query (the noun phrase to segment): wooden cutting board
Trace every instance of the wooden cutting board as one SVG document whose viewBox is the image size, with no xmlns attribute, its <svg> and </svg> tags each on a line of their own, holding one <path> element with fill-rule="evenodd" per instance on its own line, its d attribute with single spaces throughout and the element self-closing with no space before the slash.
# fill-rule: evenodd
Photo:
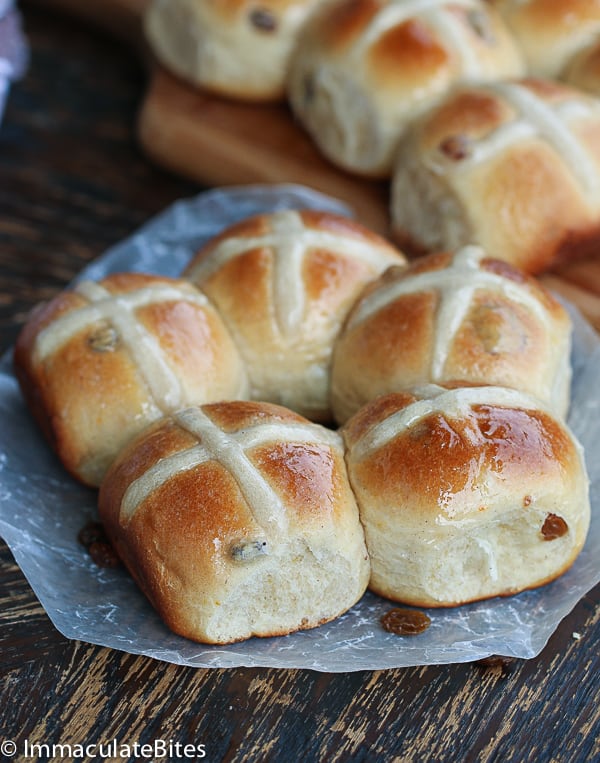
<svg viewBox="0 0 600 763">
<path fill-rule="evenodd" d="M 141 18 L 150 0 L 35 0 L 37 5 L 63 10 L 102 28 L 119 37 L 132 47 L 147 65 L 148 85 L 145 93 L 140 95 L 140 109 L 136 129 L 140 144 L 151 159 L 165 168 L 209 186 L 255 183 L 300 183 L 341 199 L 351 205 L 360 221 L 383 234 L 388 234 L 388 183 L 360 179 L 337 169 L 321 156 L 309 138 L 295 121 L 286 105 L 251 105 L 220 98 L 190 86 L 165 71 L 154 59 L 144 40 Z M 577 305 L 594 327 L 600 331 L 600 247 L 597 256 L 564 266 L 541 277 L 542 281 Z"/>
</svg>

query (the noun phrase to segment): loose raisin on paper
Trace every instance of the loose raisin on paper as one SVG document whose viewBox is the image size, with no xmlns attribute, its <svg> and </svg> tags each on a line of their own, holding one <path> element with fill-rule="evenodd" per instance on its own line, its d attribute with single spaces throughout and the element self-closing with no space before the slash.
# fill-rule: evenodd
<svg viewBox="0 0 600 763">
<path fill-rule="evenodd" d="M 417 610 L 398 608 L 394 608 L 381 617 L 380 621 L 384 629 L 389 632 L 399 635 L 416 635 L 422 633 L 430 626 L 431 622 L 430 618 L 423 612 Z"/>
</svg>

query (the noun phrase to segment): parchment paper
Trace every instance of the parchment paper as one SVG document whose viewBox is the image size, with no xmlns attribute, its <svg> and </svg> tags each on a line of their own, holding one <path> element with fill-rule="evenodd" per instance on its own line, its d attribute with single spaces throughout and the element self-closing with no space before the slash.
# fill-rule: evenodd
<svg viewBox="0 0 600 763">
<path fill-rule="evenodd" d="M 7 542 L 28 581 L 57 629 L 70 638 L 189 666 L 206 667 L 261 666 L 339 672 L 470 661 L 494 654 L 524 658 L 535 657 L 543 648 L 561 620 L 600 579 L 600 386 L 600 340 L 573 308 L 569 307 L 575 321 L 574 364 L 570 425 L 584 447 L 591 482 L 592 522 L 586 546 L 571 570 L 555 582 L 543 588 L 515 596 L 452 609 L 428 611 L 433 624 L 419 636 L 401 637 L 386 633 L 379 624 L 379 617 L 393 607 L 392 603 L 369 593 L 347 614 L 325 626 L 284 637 L 251 640 L 226 647 L 202 646 L 174 635 L 167 630 L 123 568 L 103 569 L 96 567 L 76 538 L 85 522 L 96 517 L 96 493 L 75 483 L 64 471 L 43 440 L 26 409 L 11 370 L 10 353 L 0 362 L 0 534 Z M 347 209 L 333 200 L 297 186 L 235 188 L 212 192 L 179 202 L 88 267 L 79 277 L 100 278 L 109 272 L 134 270 L 178 276 L 197 247 L 228 224 L 254 213 L 289 207 L 314 207 L 347 213 Z"/>
</svg>

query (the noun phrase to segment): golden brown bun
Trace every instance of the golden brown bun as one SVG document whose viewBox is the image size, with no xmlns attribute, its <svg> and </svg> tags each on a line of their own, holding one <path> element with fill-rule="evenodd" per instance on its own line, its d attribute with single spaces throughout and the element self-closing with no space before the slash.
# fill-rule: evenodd
<svg viewBox="0 0 600 763">
<path fill-rule="evenodd" d="M 235 401 L 183 410 L 152 426 L 120 455 L 101 486 L 98 509 L 111 541 L 143 591 L 169 627 L 181 635 L 200 642 L 225 644 L 254 636 L 280 635 L 325 623 L 349 609 L 364 593 L 370 571 L 357 507 L 347 479 L 340 436 L 277 405 Z"/>
<path fill-rule="evenodd" d="M 396 238 L 406 247 L 415 247 L 427 251 L 454 250 L 471 243 L 480 244 L 492 257 L 503 259 L 530 273 L 538 273 L 558 263 L 596 250 L 600 242 L 600 101 L 577 90 L 549 80 L 528 79 L 466 87 L 456 90 L 411 129 L 400 146 L 392 187 L 391 215 Z"/>
<path fill-rule="evenodd" d="M 384 597 L 419 606 L 453 606 L 490 597 L 509 595 L 550 582 L 570 567 L 584 544 L 590 518 L 587 475 L 580 447 L 568 429 L 535 399 L 520 392 L 497 387 L 480 387 L 446 390 L 436 387 L 413 393 L 394 393 L 379 398 L 361 409 L 344 427 L 348 470 L 365 530 L 372 571 L 370 589 Z"/>
<path fill-rule="evenodd" d="M 169 69 L 191 83 L 223 95 L 250 101 L 270 101 L 283 99 L 289 60 L 299 29 L 318 0 L 262 0 L 258 3 L 250 0 L 152 0 L 145 15 L 144 24 L 147 38 L 157 58 Z"/>
<path fill-rule="evenodd" d="M 247 380 L 242 361 L 223 322 L 206 297 L 185 280 L 138 274 L 115 274 L 97 283 L 86 281 L 63 293 L 34 312 L 22 330 L 15 347 L 14 366 L 24 395 L 33 413 L 67 469 L 77 478 L 87 484 L 97 487 L 109 465 L 124 445 L 147 425 L 167 412 L 192 404 L 227 398 L 247 396 Z"/>
<path fill-rule="evenodd" d="M 332 405 L 336 420 L 341 424 L 367 402 L 380 394 L 404 390 L 427 383 L 446 385 L 494 384 L 524 390 L 542 399 L 560 416 L 566 415 L 569 402 L 571 370 L 570 364 L 571 322 L 567 312 L 538 281 L 502 261 L 488 258 L 482 249 L 471 246 L 454 253 L 433 254 L 413 261 L 408 268 L 393 268 L 368 286 L 351 311 L 334 347 L 332 366 Z"/>
<path fill-rule="evenodd" d="M 600 0 L 488 0 L 499 12 L 514 35 L 525 57 L 529 72 L 537 77 L 562 78 L 564 72 L 575 55 L 600 35 Z"/>
<path fill-rule="evenodd" d="M 332 418 L 329 403 L 329 375 L 333 342 L 348 311 L 366 283 L 376 277 L 388 266 L 405 262 L 403 255 L 389 243 L 364 227 L 344 217 L 316 211 L 285 211 L 251 217 L 229 228 L 200 251 L 183 274 L 205 292 L 220 312 L 244 358 L 250 381 L 252 398 L 284 405 L 315 421 L 328 422 Z"/>
<path fill-rule="evenodd" d="M 453 86 L 460 82 L 493 80 L 524 75 L 524 68 L 520 52 L 498 14 L 482 0 L 439 1 L 369 0 L 336 0 L 323 4 L 302 28 L 290 67 L 288 90 L 291 108 L 324 154 L 335 163 L 348 170 L 367 175 L 386 177 L 391 175 L 395 146 L 408 124 L 428 109 Z"/>
</svg>

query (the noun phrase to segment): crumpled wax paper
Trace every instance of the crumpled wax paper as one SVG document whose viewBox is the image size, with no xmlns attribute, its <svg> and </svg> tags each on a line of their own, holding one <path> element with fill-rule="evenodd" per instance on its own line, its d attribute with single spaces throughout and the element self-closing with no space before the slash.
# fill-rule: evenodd
<svg viewBox="0 0 600 763">
<path fill-rule="evenodd" d="M 591 481 L 592 523 L 586 546 L 572 568 L 558 580 L 538 590 L 451 609 L 430 611 L 431 627 L 419 636 L 400 637 L 383 631 L 378 618 L 395 605 L 368 592 L 352 610 L 332 623 L 284 637 L 253 639 L 225 647 L 200 645 L 170 633 L 123 568 L 103 569 L 97 567 L 77 540 L 77 533 L 88 520 L 96 518 L 96 492 L 73 482 L 50 451 L 24 406 L 7 354 L 0 365 L 0 419 L 3 423 L 0 439 L 0 532 L 56 628 L 68 637 L 174 663 L 200 667 L 278 667 L 340 672 L 471 661 L 494 654 L 524 658 L 537 656 L 561 620 L 600 579 L 600 387 L 600 340 L 573 308 L 574 328 L 572 406 L 569 423 L 584 446 Z M 296 186 L 236 188 L 210 192 L 176 204 L 89 266 L 80 276 L 97 279 L 112 271 L 136 270 L 178 276 L 196 248 L 227 225 L 250 214 L 288 207 L 314 207 L 349 213 L 340 203 Z"/>
</svg>

